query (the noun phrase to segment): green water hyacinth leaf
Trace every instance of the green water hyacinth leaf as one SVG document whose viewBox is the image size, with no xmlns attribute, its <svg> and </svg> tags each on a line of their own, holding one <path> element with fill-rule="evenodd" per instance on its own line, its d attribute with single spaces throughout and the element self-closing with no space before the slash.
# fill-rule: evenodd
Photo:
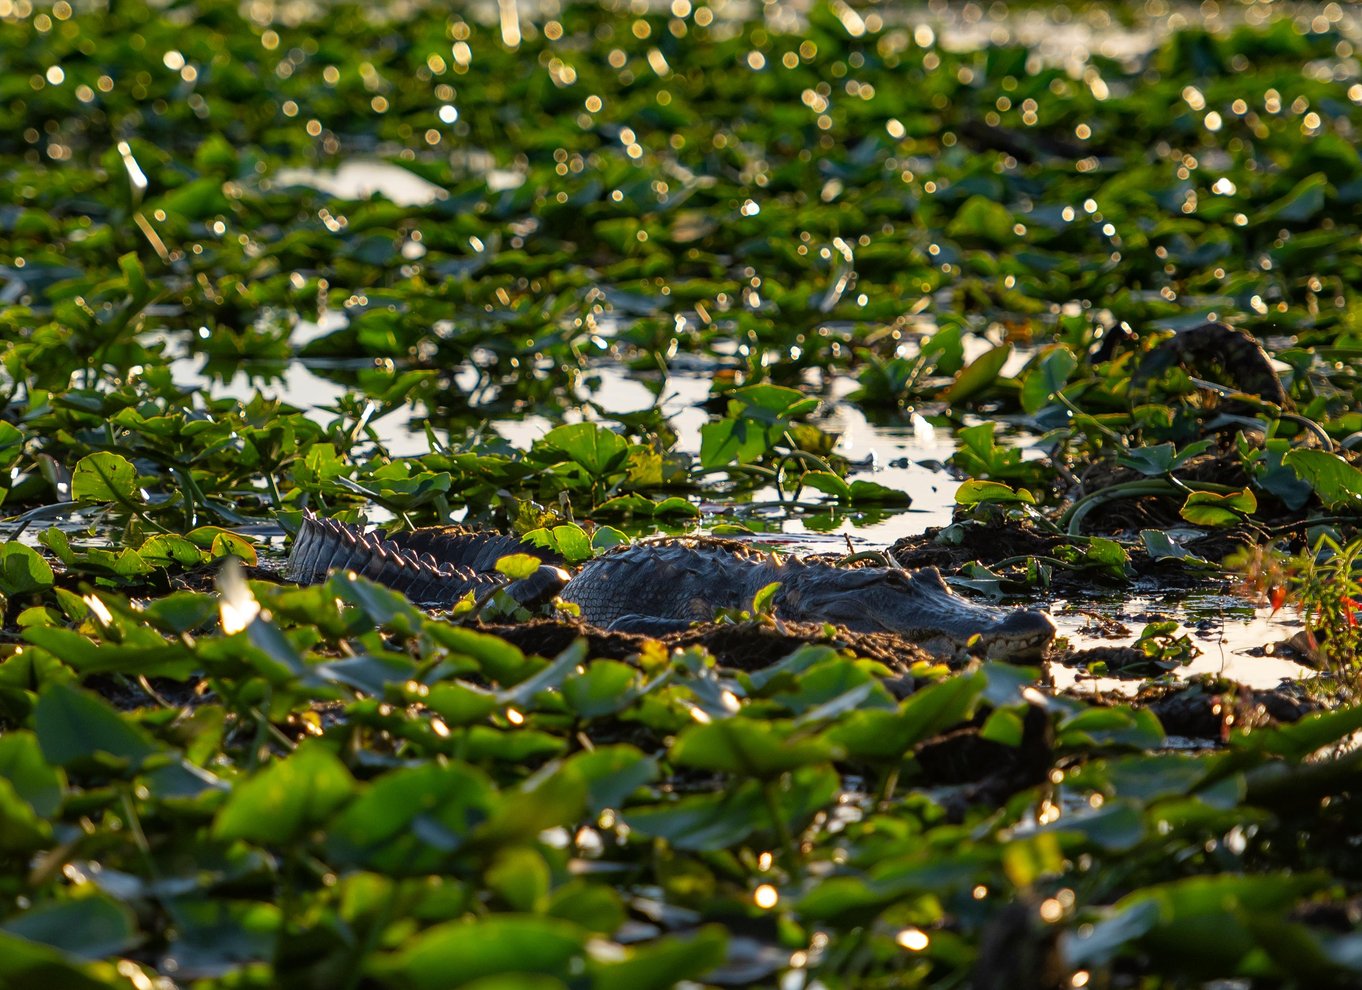
<svg viewBox="0 0 1362 990">
<path fill-rule="evenodd" d="M 1062 843 L 1072 839 L 1081 839 L 1084 844 L 1117 853 L 1134 849 L 1146 836 L 1147 832 L 1141 806 L 1134 801 L 1111 801 L 1096 809 L 1082 809 L 1062 816 L 1057 820 L 1042 827 L 1042 831 L 1058 834 Z"/>
<path fill-rule="evenodd" d="M 1315 217 L 1324 207 L 1328 181 L 1327 177 L 1320 172 L 1305 177 L 1282 198 L 1266 206 L 1253 217 L 1254 224 L 1281 223 L 1302 223 Z"/>
<path fill-rule="evenodd" d="M 363 790 L 328 826 L 326 843 L 329 855 L 340 862 L 397 876 L 420 876 L 439 870 L 466 845 L 476 827 L 490 817 L 496 802 L 495 788 L 485 774 L 473 767 L 453 762 L 444 766 L 430 763 L 388 771 Z"/>
<path fill-rule="evenodd" d="M 568 760 L 575 772 L 580 774 L 588 783 L 588 807 L 597 814 L 608 808 L 620 808 L 633 792 L 655 780 L 659 772 L 657 761 L 631 746 L 621 744 L 597 748 L 590 752 L 576 754 Z"/>
<path fill-rule="evenodd" d="M 1077 359 L 1067 347 L 1059 345 L 1048 350 L 1034 362 L 1030 371 L 1024 378 L 1020 394 L 1020 400 L 1023 410 L 1029 413 L 1037 412 L 1051 401 L 1052 397 L 1064 388 L 1077 365 Z"/>
<path fill-rule="evenodd" d="M 1209 492 L 1191 492 L 1179 512 L 1180 516 L 1195 525 L 1212 526 L 1224 526 L 1237 524 L 1257 510 L 1257 500 L 1252 491 L 1247 488 L 1240 491 L 1224 494 Z"/>
<path fill-rule="evenodd" d="M 133 914 L 130 908 L 100 894 L 96 894 L 36 908 L 0 924 L 0 932 L 57 949 L 71 957 L 93 961 L 128 950 L 139 941 Z"/>
<path fill-rule="evenodd" d="M 26 730 L 12 730 L 0 737 L 0 777 L 10 785 L 16 796 L 28 804 L 34 812 L 45 817 L 54 815 L 60 805 L 65 787 L 64 776 L 61 771 L 48 763 L 34 734 Z"/>
<path fill-rule="evenodd" d="M 527 542 L 553 550 L 559 553 L 567 563 L 575 565 L 590 559 L 594 555 L 592 539 L 580 526 L 574 523 L 555 526 L 551 529 L 540 528 L 525 533 L 524 538 Z"/>
<path fill-rule="evenodd" d="M 581 718 L 595 718 L 621 711 L 631 706 L 638 696 L 640 672 L 631 665 L 612 660 L 592 660 L 583 673 L 567 677 L 561 684 L 563 700 L 571 710 Z"/>
<path fill-rule="evenodd" d="M 753 598 L 751 610 L 754 615 L 768 615 L 773 614 L 775 605 L 775 598 L 781 587 L 781 582 L 775 581 L 767 584 L 757 591 Z"/>
<path fill-rule="evenodd" d="M 946 228 L 948 234 L 955 239 L 972 239 L 998 246 L 1008 246 L 1016 243 L 1019 238 L 1014 229 L 1015 221 L 1011 213 L 1006 207 L 983 196 L 975 195 L 965 201 Z"/>
<path fill-rule="evenodd" d="M 584 470 L 589 477 L 596 479 L 603 478 L 622 468 L 628 453 L 629 446 L 626 440 L 607 428 L 593 423 L 577 423 L 554 428 L 542 437 L 537 446 L 549 448 L 564 453 Z"/>
<path fill-rule="evenodd" d="M 680 497 L 672 496 L 659 501 L 655 501 L 637 493 L 630 493 L 605 500 L 592 510 L 593 516 L 612 517 L 640 516 L 646 518 L 681 517 L 698 518 L 700 514 L 699 507 Z"/>
<path fill-rule="evenodd" d="M 665 804 L 625 809 L 622 813 L 630 828 L 644 835 L 665 839 L 674 849 L 718 851 L 744 841 L 758 829 L 772 829 L 768 796 L 757 781 L 746 781 L 721 793 L 692 795 Z M 794 771 L 789 777 L 790 786 L 779 791 L 774 802 L 785 826 L 794 831 L 836 796 L 839 783 L 838 775 L 830 767 L 812 766 Z"/>
<path fill-rule="evenodd" d="M 160 749 L 145 731 L 97 697 L 66 684 L 51 684 L 41 692 L 33 714 L 34 732 L 47 762 L 57 766 L 85 766 L 95 762 L 109 764 L 115 767 L 136 769 Z"/>
<path fill-rule="evenodd" d="M 116 453 L 101 451 L 81 457 L 72 474 L 71 485 L 71 496 L 78 501 L 92 503 L 114 502 L 129 505 L 140 503 L 141 499 L 137 489 L 135 468 L 127 459 Z"/>
<path fill-rule="evenodd" d="M 0 776 L 0 851 L 13 855 L 23 855 L 49 846 L 52 841 L 52 831 L 48 821 L 40 817 L 33 807 L 18 794 L 14 784 Z"/>
<path fill-rule="evenodd" d="M 1124 950 L 1136 949 L 1152 955 L 1159 970 L 1191 973 L 1203 979 L 1254 973 L 1265 962 L 1250 920 L 1269 912 L 1279 915 L 1299 898 L 1319 888 L 1323 881 L 1319 876 L 1248 876 L 1223 874 L 1185 879 L 1149 887 L 1121 900 L 1105 927 L 1094 926 L 1091 933 L 1068 942 L 1074 961 L 1083 965 L 1105 963 Z"/>
<path fill-rule="evenodd" d="M 955 498 L 957 505 L 964 507 L 990 502 L 1006 504 L 1036 504 L 1035 496 L 1025 488 L 1015 489 L 1001 482 L 970 479 L 962 483 L 957 490 Z"/>
<path fill-rule="evenodd" d="M 1165 737 L 1163 729 L 1156 716 L 1148 710 L 1123 707 L 1086 709 L 1060 721 L 1056 728 L 1056 738 L 1059 745 L 1079 748 L 1095 746 L 1114 746 L 1135 749 L 1149 749 L 1160 745 Z"/>
<path fill-rule="evenodd" d="M 270 845 L 283 845 L 298 840 L 308 831 L 324 824 L 353 794 L 355 783 L 348 770 L 324 744 L 310 740 L 303 742 L 293 754 L 268 766 L 253 776 L 237 784 L 227 802 L 218 813 L 213 825 L 213 836 L 225 840 L 239 839 Z"/>
<path fill-rule="evenodd" d="M 1146 529 L 1139 532 L 1148 555 L 1155 561 L 1175 560 L 1187 565 L 1209 568 L 1217 566 L 1187 550 L 1164 532 L 1159 530 Z"/>
<path fill-rule="evenodd" d="M 420 699 L 448 725 L 456 727 L 481 723 L 502 706 L 495 695 L 469 684 L 457 681 L 434 684 Z"/>
<path fill-rule="evenodd" d="M 1148 477 L 1158 477 L 1171 473 L 1189 460 L 1211 448 L 1214 443 L 1209 440 L 1202 440 L 1187 445 L 1178 451 L 1171 442 L 1130 448 L 1119 455 L 1116 461 L 1122 465 L 1131 468 Z"/>
<path fill-rule="evenodd" d="M 842 478 L 830 472 L 822 471 L 809 471 L 799 476 L 799 484 L 820 491 L 832 496 L 839 501 L 850 502 L 852 498 L 851 486 Z"/>
<path fill-rule="evenodd" d="M 444 990 L 488 977 L 515 974 L 550 976 L 566 981 L 584 954 L 588 932 L 563 919 L 505 914 L 471 921 L 449 922 L 435 926 L 409 939 L 400 951 L 388 956 L 376 957 L 365 967 L 368 974 L 386 985 L 411 990 Z"/>
<path fill-rule="evenodd" d="M 799 767 L 827 762 L 839 756 L 839 750 L 828 741 L 801 735 L 793 724 L 734 718 L 691 727 L 682 732 L 670 751 L 670 759 L 678 765 L 708 770 L 728 772 L 750 777 L 769 778 Z"/>
<path fill-rule="evenodd" d="M 321 679 L 344 685 L 375 697 L 384 697 L 390 687 L 400 686 L 412 679 L 417 673 L 417 664 L 402 656 L 359 656 L 314 666 L 311 672 Z"/>
<path fill-rule="evenodd" d="M 502 850 L 484 873 L 484 879 L 491 893 L 500 898 L 512 911 L 540 913 L 547 901 L 551 880 L 549 868 L 542 855 L 534 849 L 521 846 Z"/>
<path fill-rule="evenodd" d="M 986 351 L 962 370 L 951 384 L 937 395 L 938 400 L 952 406 L 965 403 L 991 387 L 996 381 L 1003 367 L 1011 356 L 1012 347 L 1009 343 Z"/>
<path fill-rule="evenodd" d="M 889 487 L 876 482 L 860 479 L 853 479 L 850 483 L 850 503 L 858 507 L 878 506 L 900 508 L 912 505 L 912 497 L 907 492 Z"/>
<path fill-rule="evenodd" d="M 1282 456 L 1282 462 L 1294 471 L 1300 479 L 1310 484 L 1319 498 L 1328 508 L 1336 510 L 1343 509 L 1362 510 L 1362 471 L 1336 454 L 1324 451 L 1296 449 Z"/>
<path fill-rule="evenodd" d="M 956 677 L 921 689 L 899 704 L 896 711 L 859 708 L 825 730 L 821 738 L 847 753 L 847 757 L 877 761 L 900 761 L 919 743 L 961 723 L 972 713 L 984 690 L 985 675 L 977 673 Z"/>
<path fill-rule="evenodd" d="M 0 545 L 0 594 L 10 597 L 40 592 L 53 586 L 54 576 L 51 566 L 33 549 L 16 541 L 11 541 Z"/>
<path fill-rule="evenodd" d="M 500 558 L 496 562 L 495 567 L 498 572 L 513 580 L 519 580 L 531 577 L 537 572 L 542 563 L 539 558 L 531 554 L 511 554 Z"/>
<path fill-rule="evenodd" d="M 592 959 L 589 965 L 593 990 L 664 990 L 682 981 L 698 981 L 725 961 L 728 947 L 728 934 L 721 925 L 709 925 L 685 936 L 667 937 L 625 949 L 625 958 L 618 960 Z"/>
<path fill-rule="evenodd" d="M 139 557 L 150 564 L 163 567 L 175 564 L 186 567 L 192 567 L 204 562 L 209 557 L 189 539 L 172 534 L 157 534 L 145 540 L 138 550 Z"/>
</svg>

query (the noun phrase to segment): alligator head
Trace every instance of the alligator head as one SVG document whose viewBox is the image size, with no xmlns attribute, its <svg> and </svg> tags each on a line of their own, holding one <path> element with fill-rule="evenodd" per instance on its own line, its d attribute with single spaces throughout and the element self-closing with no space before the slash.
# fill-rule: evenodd
<svg viewBox="0 0 1362 990">
<path fill-rule="evenodd" d="M 889 631 L 916 642 L 929 652 L 956 657 L 973 654 L 1002 659 L 1035 659 L 1041 657 L 1057 631 L 1051 616 L 1039 610 L 993 607 L 976 603 L 953 593 L 934 567 L 911 571 L 870 567 L 850 569 L 840 568 L 803 567 L 793 560 L 784 569 L 788 574 L 777 599 L 779 610 L 791 617 L 836 623 L 858 631 Z"/>
</svg>

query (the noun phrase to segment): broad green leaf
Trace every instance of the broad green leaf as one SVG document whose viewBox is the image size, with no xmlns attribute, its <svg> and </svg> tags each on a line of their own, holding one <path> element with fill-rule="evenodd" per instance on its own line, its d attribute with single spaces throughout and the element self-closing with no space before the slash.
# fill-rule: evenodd
<svg viewBox="0 0 1362 990">
<path fill-rule="evenodd" d="M 366 971 L 388 985 L 413 990 L 446 990 L 481 978 L 504 974 L 539 974 L 567 980 L 586 949 L 587 932 L 572 923 L 556 918 L 500 914 L 476 920 L 445 922 L 408 938 L 399 951 L 391 955 L 370 957 Z"/>
<path fill-rule="evenodd" d="M 1033 413 L 1038 411 L 1050 402 L 1052 397 L 1063 389 L 1077 365 L 1077 360 L 1071 351 L 1063 345 L 1056 345 L 1048 350 L 1034 362 L 1024 379 L 1020 394 L 1021 405 L 1026 412 Z"/>
<path fill-rule="evenodd" d="M 816 738 L 800 737 L 791 724 L 733 718 L 690 727 L 681 733 L 670 752 L 670 759 L 674 764 L 700 769 L 729 772 L 748 777 L 766 778 L 803 766 L 826 762 L 836 757 L 838 750 L 830 744 Z"/>
<path fill-rule="evenodd" d="M 1313 218 L 1323 209 L 1328 182 L 1327 177 L 1320 172 L 1305 177 L 1283 197 L 1263 207 L 1253 218 L 1255 224 L 1278 223 L 1302 223 Z"/>
<path fill-rule="evenodd" d="M 349 771 L 323 743 L 309 740 L 303 742 L 293 754 L 268 766 L 236 784 L 230 798 L 218 813 L 213 826 L 213 836 L 225 840 L 239 839 L 280 847 L 296 841 L 309 830 L 323 824 L 350 798 L 355 785 Z"/>
<path fill-rule="evenodd" d="M 71 956 L 93 961 L 126 951 L 139 942 L 133 912 L 129 908 L 99 893 L 79 898 L 35 907 L 0 924 L 0 931 L 61 950 Z"/>
<path fill-rule="evenodd" d="M 138 504 L 141 500 L 137 491 L 135 467 L 126 458 L 116 453 L 101 451 L 81 457 L 72 475 L 71 486 L 72 498 L 82 502 L 117 502 L 125 504 Z"/>
<path fill-rule="evenodd" d="M 1020 239 L 1014 228 L 1016 222 L 1011 213 L 1006 207 L 983 196 L 976 195 L 971 197 L 963 203 L 946 228 L 947 234 L 953 238 L 981 240 L 998 247 L 1015 245 Z"/>
<path fill-rule="evenodd" d="M 1282 462 L 1295 471 L 1298 477 L 1311 485 L 1322 502 L 1330 509 L 1362 509 L 1362 471 L 1336 454 L 1326 451 L 1297 449 L 1283 455 Z"/>
<path fill-rule="evenodd" d="M 594 660 L 589 663 L 583 673 L 570 676 L 563 681 L 561 687 L 563 698 L 569 708 L 581 718 L 589 719 L 615 713 L 631 706 L 636 698 L 636 689 L 641 678 L 640 672 L 632 665 L 610 660 Z"/>
<path fill-rule="evenodd" d="M 65 684 L 51 684 L 40 693 L 33 717 L 36 738 L 48 763 L 59 766 L 83 764 L 102 755 L 135 768 L 158 751 L 158 747 L 145 731 L 127 715 L 122 715 L 98 697 Z"/>
<path fill-rule="evenodd" d="M 970 479 L 962 483 L 956 493 L 955 500 L 958 505 L 967 506 L 990 502 L 1002 503 L 1035 504 L 1035 497 L 1026 488 L 1016 489 L 1000 482 L 984 481 Z"/>
<path fill-rule="evenodd" d="M 942 391 L 937 398 L 949 405 L 963 404 L 992 386 L 1011 354 L 1012 348 L 1010 344 L 1005 344 L 986 351 L 967 366 L 957 375 L 953 383 Z"/>
<path fill-rule="evenodd" d="M 10 597 L 29 594 L 45 590 L 53 585 L 54 575 L 51 566 L 33 549 L 16 541 L 0 544 L 0 594 Z"/>
<path fill-rule="evenodd" d="M 593 959 L 589 967 L 593 975 L 592 990 L 666 990 L 681 981 L 696 981 L 725 962 L 728 944 L 727 932 L 721 925 L 708 925 L 684 936 L 667 937 L 626 948 L 624 959 L 604 961 Z"/>
<path fill-rule="evenodd" d="M 504 556 L 498 559 L 495 566 L 497 571 L 513 580 L 520 580 L 533 576 L 542 564 L 542 559 L 532 554 L 517 553 Z"/>
<path fill-rule="evenodd" d="M 457 763 L 443 765 L 428 763 L 388 771 L 361 792 L 344 810 L 330 820 L 326 841 L 330 856 L 343 863 L 399 876 L 420 875 L 438 871 L 468 842 L 475 827 L 491 815 L 495 802 L 495 791 L 490 781 L 476 768 Z"/>
<path fill-rule="evenodd" d="M 566 454 L 593 478 L 601 478 L 622 467 L 628 451 L 628 444 L 626 440 L 609 429 L 594 423 L 577 423 L 557 427 L 547 433 L 539 442 L 544 446 L 559 450 Z"/>
<path fill-rule="evenodd" d="M 1210 526 L 1234 525 L 1257 510 L 1257 501 L 1251 489 L 1246 488 L 1238 492 L 1224 494 L 1196 491 L 1189 494 L 1180 511 L 1181 517 L 1196 525 Z"/>
</svg>

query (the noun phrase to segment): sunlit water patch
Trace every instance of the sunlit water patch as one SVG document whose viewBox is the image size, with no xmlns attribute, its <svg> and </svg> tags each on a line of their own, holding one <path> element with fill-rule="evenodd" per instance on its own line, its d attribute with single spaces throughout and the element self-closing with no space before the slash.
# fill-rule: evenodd
<svg viewBox="0 0 1362 990">
<path fill-rule="evenodd" d="M 1172 618 L 1181 624 L 1175 635 L 1187 635 L 1201 652 L 1177 673 L 1182 676 L 1221 675 L 1255 688 L 1272 688 L 1285 681 L 1312 676 L 1314 672 L 1278 649 L 1303 629 L 1301 618 L 1288 608 L 1274 612 L 1227 593 L 1182 593 L 1174 595 L 1140 594 L 1114 599 L 1055 601 L 1052 611 L 1061 635 L 1076 649 L 1129 645 L 1137 637 L 1146 623 Z M 1057 686 L 1097 691 L 1133 691 L 1140 681 L 1090 676 L 1084 671 L 1051 663 L 1051 672 Z"/>
</svg>

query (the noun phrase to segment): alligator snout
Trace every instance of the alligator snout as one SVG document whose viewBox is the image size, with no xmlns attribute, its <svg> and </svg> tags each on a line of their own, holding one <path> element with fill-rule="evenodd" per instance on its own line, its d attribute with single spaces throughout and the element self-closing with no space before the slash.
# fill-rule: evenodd
<svg viewBox="0 0 1362 990">
<path fill-rule="evenodd" d="M 1036 610 L 1019 608 L 1008 613 L 984 636 L 985 656 L 992 659 L 1040 659 L 1056 634 L 1056 625 L 1048 613 Z"/>
</svg>

